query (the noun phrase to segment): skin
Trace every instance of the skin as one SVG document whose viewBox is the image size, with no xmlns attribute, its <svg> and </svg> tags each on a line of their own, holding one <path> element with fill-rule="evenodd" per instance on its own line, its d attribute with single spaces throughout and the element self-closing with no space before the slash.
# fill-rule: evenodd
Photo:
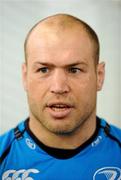
<svg viewBox="0 0 121 180">
<path fill-rule="evenodd" d="M 73 25 L 71 29 L 67 28 L 61 30 L 56 26 L 51 27 L 48 23 L 43 22 L 38 25 L 30 35 L 27 47 L 27 65 L 25 62 L 22 67 L 23 81 L 24 87 L 27 93 L 29 107 L 30 113 L 30 118 L 29 125 L 31 130 L 40 141 L 49 146 L 52 147 L 67 149 L 74 149 L 81 145 L 88 139 L 89 139 L 94 132 L 96 127 L 96 107 L 97 91 L 101 90 L 103 84 L 104 78 L 104 63 L 102 63 L 95 65 L 93 53 L 94 53 L 92 42 L 88 35 L 83 28 L 79 25 Z M 63 108 L 51 108 L 49 107 L 54 104 L 63 106 Z"/>
</svg>

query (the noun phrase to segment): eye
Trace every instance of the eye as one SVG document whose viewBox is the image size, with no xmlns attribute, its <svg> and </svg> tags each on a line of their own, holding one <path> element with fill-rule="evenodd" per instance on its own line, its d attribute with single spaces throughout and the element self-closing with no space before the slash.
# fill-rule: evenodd
<svg viewBox="0 0 121 180">
<path fill-rule="evenodd" d="M 47 73 L 49 69 L 47 68 L 49 67 L 44 67 L 40 68 L 36 71 L 38 72 Z"/>
<path fill-rule="evenodd" d="M 73 67 L 69 67 L 69 73 L 77 73 L 81 71 L 79 68 Z"/>
</svg>

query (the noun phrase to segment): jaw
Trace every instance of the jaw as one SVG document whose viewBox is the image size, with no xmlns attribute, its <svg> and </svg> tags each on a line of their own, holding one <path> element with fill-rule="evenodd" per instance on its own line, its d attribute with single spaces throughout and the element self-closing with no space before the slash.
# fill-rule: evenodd
<svg viewBox="0 0 121 180">
<path fill-rule="evenodd" d="M 48 118 L 48 121 L 41 122 L 41 124 L 38 120 L 30 118 L 30 128 L 37 138 L 46 145 L 52 147 L 66 149 L 70 149 L 78 147 L 91 137 L 95 130 L 96 126 L 96 122 L 94 114 L 89 119 L 84 121 L 85 122 L 80 122 L 77 124 L 73 123 L 72 125 L 73 120 L 71 116 L 70 117 L 69 119 L 63 119 L 57 120 L 51 119 L 51 118 L 46 116 L 45 118 Z"/>
</svg>

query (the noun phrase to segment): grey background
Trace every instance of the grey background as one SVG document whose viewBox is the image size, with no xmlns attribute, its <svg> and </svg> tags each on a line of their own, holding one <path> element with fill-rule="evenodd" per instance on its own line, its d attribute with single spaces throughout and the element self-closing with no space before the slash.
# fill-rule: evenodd
<svg viewBox="0 0 121 180">
<path fill-rule="evenodd" d="M 0 133 L 2 133 L 14 126 L 20 121 L 25 119 L 28 115 L 28 111 L 26 99 L 26 95 L 24 91 L 22 86 L 21 73 L 21 65 L 24 61 L 23 46 L 24 40 L 27 33 L 32 26 L 41 19 L 49 15 L 57 13 L 68 13 L 78 17 L 84 20 L 91 25 L 98 35 L 100 40 L 101 46 L 101 54 L 100 59 L 106 62 L 106 77 L 103 89 L 102 91 L 98 93 L 98 103 L 97 114 L 102 117 L 106 117 L 107 121 L 121 127 L 121 1 L 119 0 L 54 0 L 0 0 Z"/>
</svg>

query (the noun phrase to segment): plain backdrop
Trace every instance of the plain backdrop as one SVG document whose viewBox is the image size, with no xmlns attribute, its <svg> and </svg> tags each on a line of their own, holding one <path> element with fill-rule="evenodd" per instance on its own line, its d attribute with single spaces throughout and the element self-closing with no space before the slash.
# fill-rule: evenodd
<svg viewBox="0 0 121 180">
<path fill-rule="evenodd" d="M 23 45 L 25 37 L 30 28 L 37 22 L 41 19 L 47 16 L 57 13 L 68 13 L 78 17 L 83 20 L 87 22 L 97 33 L 100 39 L 101 49 L 100 60 L 106 62 L 106 77 L 103 89 L 102 91 L 98 93 L 97 114 L 101 117 L 106 118 L 109 123 L 113 123 L 119 127 L 121 127 L 121 1 L 119 0 L 52 0 L 0 0 L 0 133 L 4 132 L 10 128 L 15 126 L 19 122 L 27 117 L 28 117 L 28 109 L 27 105 L 26 94 L 23 89 L 22 85 L 21 74 L 21 65 L 24 61 Z"/>
</svg>

